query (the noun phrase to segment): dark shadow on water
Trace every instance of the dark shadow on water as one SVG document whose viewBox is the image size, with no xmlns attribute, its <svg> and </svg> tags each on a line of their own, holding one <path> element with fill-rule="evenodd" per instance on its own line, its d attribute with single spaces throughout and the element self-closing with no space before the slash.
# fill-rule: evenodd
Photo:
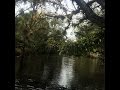
<svg viewBox="0 0 120 90">
<path fill-rule="evenodd" d="M 40 56 L 32 56 L 32 55 L 24 58 L 24 59 L 21 63 L 21 59 L 17 58 L 16 57 L 15 72 L 16 72 L 15 75 L 16 82 L 15 83 L 15 90 L 104 90 L 104 66 L 101 66 L 99 60 L 96 59 L 84 58 L 63 57 L 54 55 L 55 56 L 48 56 L 44 55 Z"/>
</svg>

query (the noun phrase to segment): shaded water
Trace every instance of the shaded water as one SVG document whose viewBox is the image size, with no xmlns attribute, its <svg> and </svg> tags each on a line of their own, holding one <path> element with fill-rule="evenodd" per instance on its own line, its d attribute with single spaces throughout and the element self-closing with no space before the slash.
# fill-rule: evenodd
<svg viewBox="0 0 120 90">
<path fill-rule="evenodd" d="M 77 57 L 70 57 L 52 56 L 47 56 L 43 55 L 45 56 L 29 56 L 24 58 L 26 59 L 22 61 L 18 58 L 16 61 L 15 79 L 16 79 L 15 85 L 15 89 L 18 90 L 104 90 L 104 66 L 105 65 L 101 64 L 100 60 L 96 59 L 92 59 L 83 57 L 75 58 Z"/>
</svg>

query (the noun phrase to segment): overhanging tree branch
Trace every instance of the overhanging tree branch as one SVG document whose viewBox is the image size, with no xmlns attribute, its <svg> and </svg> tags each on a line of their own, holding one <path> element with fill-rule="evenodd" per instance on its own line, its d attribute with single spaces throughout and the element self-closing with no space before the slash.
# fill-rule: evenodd
<svg viewBox="0 0 120 90">
<path fill-rule="evenodd" d="M 78 5 L 80 6 L 80 10 L 81 8 L 85 14 L 87 19 L 101 27 L 104 27 L 104 21 L 105 21 L 104 17 L 101 17 L 94 13 L 93 11 L 87 4 L 84 0 L 74 0 L 77 4 Z"/>
<path fill-rule="evenodd" d="M 89 6 L 90 6 L 96 1 L 94 0 L 92 1 L 90 1 L 86 4 Z"/>
<path fill-rule="evenodd" d="M 86 20 L 85 16 L 84 18 L 80 19 L 78 23 L 74 24 L 71 25 L 75 27 L 77 26 L 85 20 Z"/>
<path fill-rule="evenodd" d="M 97 3 L 101 5 L 102 9 L 106 8 L 105 7 L 105 0 L 96 0 Z"/>
<path fill-rule="evenodd" d="M 56 15 L 44 14 L 47 16 L 57 18 L 61 18 L 62 20 L 66 18 L 66 17 L 70 19 L 71 19 L 72 16 L 78 13 L 80 13 L 80 8 L 79 8 L 76 10 L 71 12 L 71 14 L 63 15 Z"/>
</svg>

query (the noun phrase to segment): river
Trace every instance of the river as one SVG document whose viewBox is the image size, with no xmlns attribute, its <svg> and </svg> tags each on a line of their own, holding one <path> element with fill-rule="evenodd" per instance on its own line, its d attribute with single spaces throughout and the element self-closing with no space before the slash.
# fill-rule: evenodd
<svg viewBox="0 0 120 90">
<path fill-rule="evenodd" d="M 101 63 L 99 59 L 94 59 L 86 57 L 71 57 L 55 56 L 51 56 L 44 55 L 40 56 L 26 56 L 22 62 L 19 58 L 16 58 L 15 69 L 15 90 L 105 90 L 104 87 L 105 89 L 104 81 L 105 83 L 104 74 L 105 74 L 104 69 L 104 64 Z"/>
</svg>

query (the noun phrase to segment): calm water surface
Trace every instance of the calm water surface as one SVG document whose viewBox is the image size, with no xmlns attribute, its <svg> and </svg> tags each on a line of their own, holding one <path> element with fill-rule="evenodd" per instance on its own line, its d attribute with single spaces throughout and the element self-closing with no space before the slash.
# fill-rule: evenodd
<svg viewBox="0 0 120 90">
<path fill-rule="evenodd" d="M 16 79 L 15 84 L 15 90 L 104 90 L 104 65 L 98 59 L 94 59 L 82 57 L 69 57 L 53 56 L 49 56 L 43 55 L 45 56 L 32 56 L 24 57 L 26 58 L 22 61 L 18 58 L 16 58 L 15 79 Z"/>
</svg>

